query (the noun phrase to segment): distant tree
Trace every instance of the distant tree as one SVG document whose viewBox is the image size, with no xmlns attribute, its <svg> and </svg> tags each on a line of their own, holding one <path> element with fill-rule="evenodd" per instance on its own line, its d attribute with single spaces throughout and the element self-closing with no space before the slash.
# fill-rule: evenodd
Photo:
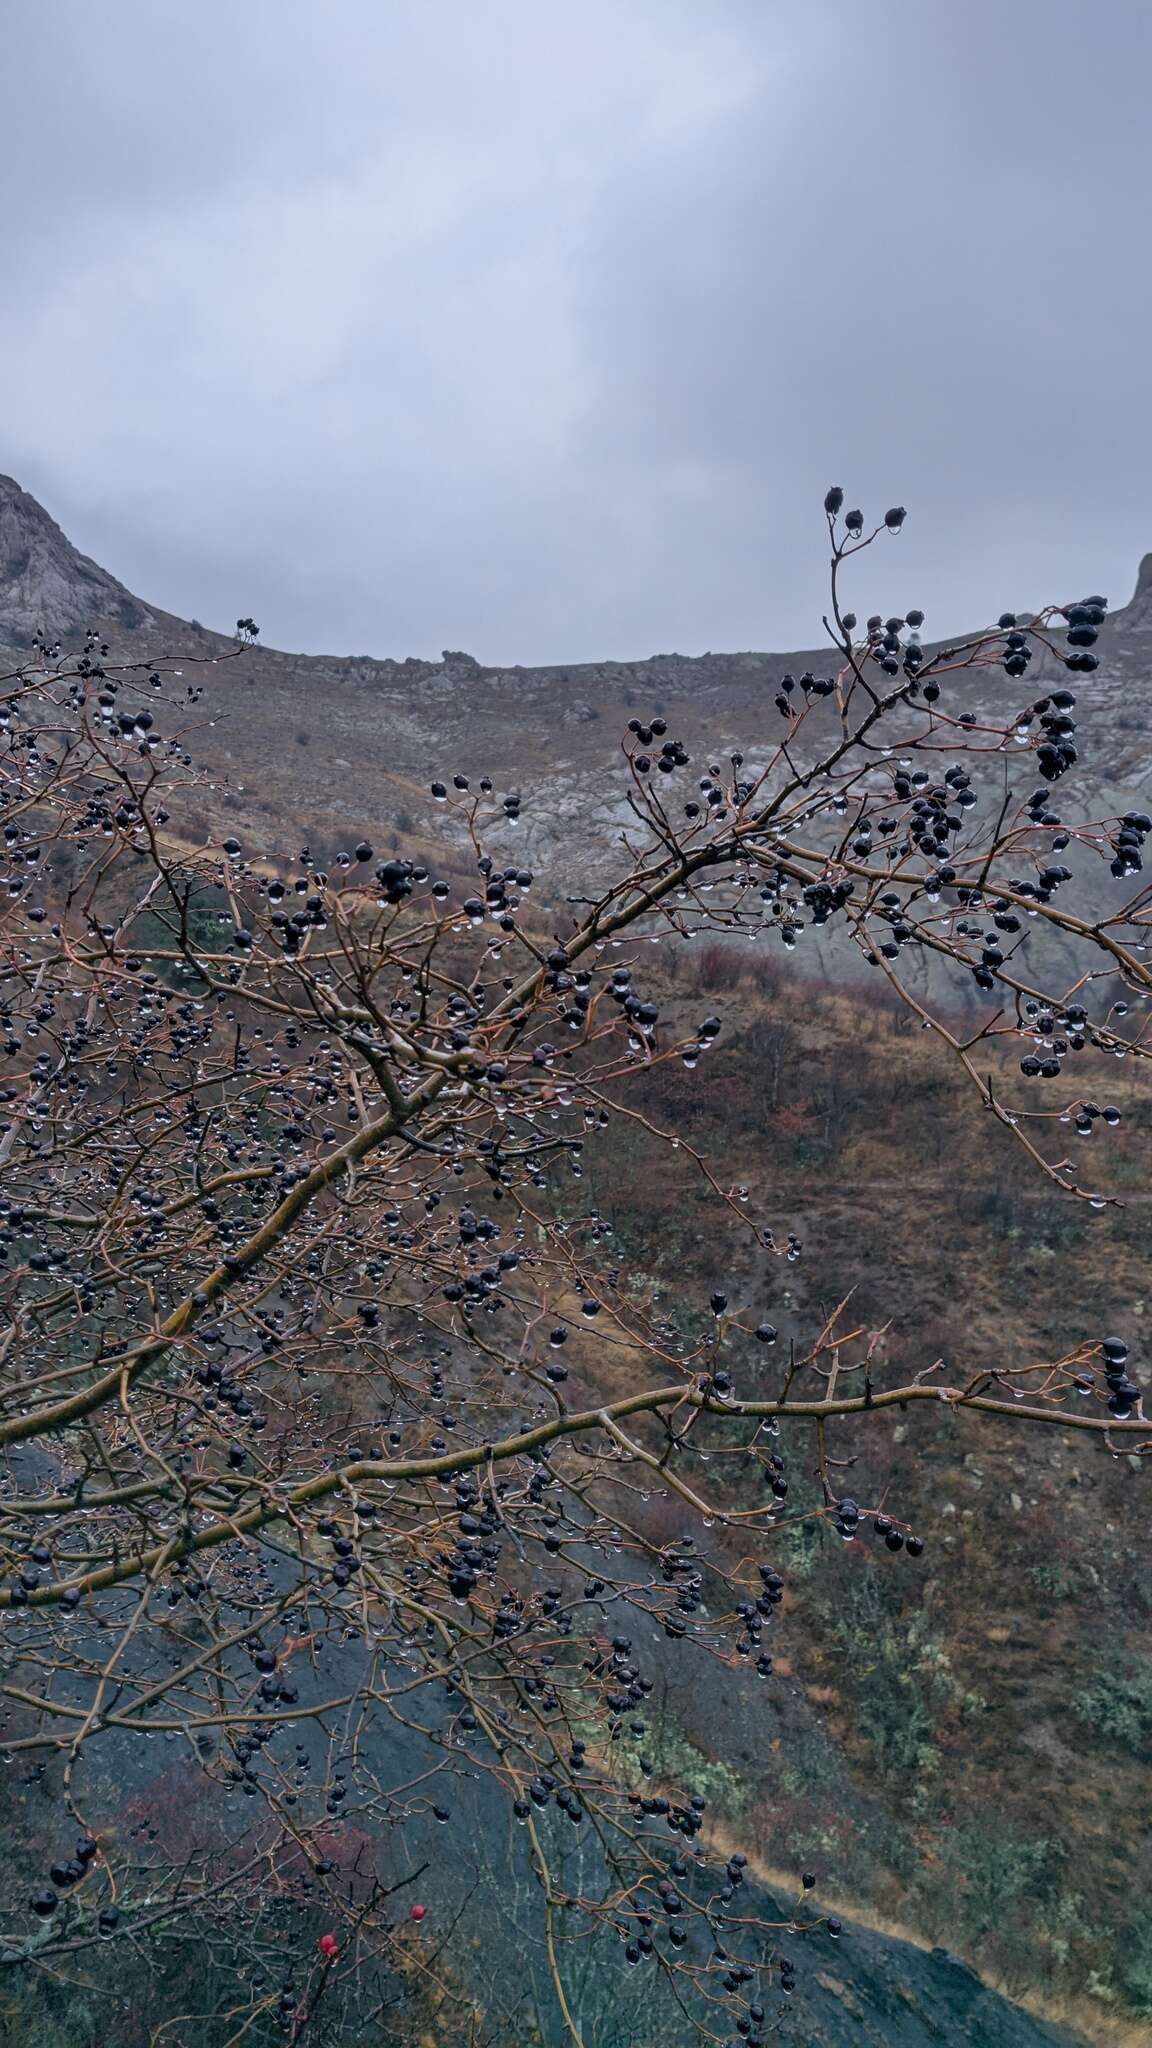
<svg viewBox="0 0 1152 2048">
<path fill-rule="evenodd" d="M 579 842 L 569 856 L 571 912 L 547 931 L 508 824 L 520 805 L 443 768 L 431 795 L 454 814 L 444 870 L 354 841 L 330 875 L 305 856 L 255 863 L 235 837 L 190 854 L 186 700 L 164 670 L 100 658 L 12 672 L 0 687 L 0 791 L 6 888 L 2 903 L 0 1554 L 5 1754 L 43 1770 L 58 1858 L 33 1878 L 14 1854 L 0 1964 L 97 1982 L 111 1954 L 202 1936 L 220 1983 L 215 2040 L 350 2039 L 382 2012 L 379 1963 L 457 2006 L 448 1928 L 422 1953 L 424 1894 L 478 1855 L 457 1810 L 469 1803 L 488 1858 L 536 1884 L 541 1950 L 564 2036 L 592 2048 L 575 1992 L 594 1952 L 712 2040 L 762 2042 L 794 1979 L 795 1931 L 830 1924 L 798 1898 L 781 1925 L 747 1907 L 740 1851 L 708 1852 L 708 1794 L 664 1777 L 646 1706 L 665 1660 L 695 1656 L 772 1677 L 777 1533 L 796 1512 L 915 1560 L 932 1533 L 844 1486 L 852 1444 L 922 1405 L 1090 1435 L 1131 1456 L 1152 1448 L 1122 1339 L 1086 1329 L 1070 1353 L 1012 1369 L 996 1356 L 898 1370 L 875 1331 L 835 1307 L 786 1358 L 731 1282 L 662 1316 L 581 1189 L 582 1159 L 629 1109 L 628 1077 L 663 1063 L 700 1090 L 721 1020 L 674 1029 L 659 1012 L 654 934 L 699 941 L 717 986 L 742 935 L 789 949 L 806 926 L 834 926 L 959 1063 L 985 1116 L 1069 1205 L 1110 1201 L 1064 1157 L 1066 1129 L 1107 1130 L 1111 1061 L 1147 1059 L 1148 892 L 1137 884 L 1148 816 L 1066 818 L 1055 787 L 1075 759 L 1073 684 L 1093 669 L 1103 599 L 1013 618 L 948 649 L 922 647 L 919 613 L 857 624 L 840 594 L 845 563 L 904 520 L 898 507 L 869 534 L 834 490 L 826 502 L 832 557 L 829 673 L 784 679 L 755 736 L 759 762 L 693 760 L 660 716 L 632 720 L 622 772 L 634 826 L 617 881 L 590 895 Z M 796 1255 L 703 1157 L 701 1183 L 766 1252 Z M 965 682 L 978 669 L 1004 677 L 1005 716 L 993 725 L 966 709 Z M 1108 876 L 1116 907 L 1084 915 L 1067 855 Z M 1035 966 L 1037 932 L 1058 932 L 1068 966 L 1056 982 Z M 927 954 L 937 963 L 940 1003 L 908 989 L 904 968 Z M 119 1773 L 136 1774 L 132 1833 L 108 1804 Z M 200 1772 L 196 1806 L 163 1773 L 180 1756 Z M 981 1004 L 961 1033 L 951 1021 L 959 988 Z M 486 1815 L 500 1800 L 520 1827 L 508 1841 Z M 454 882 L 464 836 L 476 879 Z"/>
</svg>

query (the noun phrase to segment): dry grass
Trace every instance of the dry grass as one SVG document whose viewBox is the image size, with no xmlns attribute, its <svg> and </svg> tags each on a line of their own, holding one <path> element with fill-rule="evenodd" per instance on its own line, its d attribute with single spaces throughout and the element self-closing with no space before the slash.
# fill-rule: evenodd
<svg viewBox="0 0 1152 2048">
<path fill-rule="evenodd" d="M 979 1956 L 958 1950 L 983 1981 L 1006 1999 L 1048 2024 L 1061 2025 L 1081 2033 L 1091 2048 L 1147 2048 L 1152 2035 L 1147 2023 L 1111 2014 L 1105 2006 L 1089 1998 L 1019 1989 L 988 1969 Z M 902 1942 L 927 1954 L 939 1945 L 898 1919 L 875 1910 L 858 1898 L 841 1900 L 821 1885 L 819 1891 L 820 1910 L 889 1940 Z M 706 1830 L 703 1839 L 708 1850 L 720 1861 L 738 1850 L 746 1855 L 751 1875 L 784 1902 L 797 1896 L 796 1872 L 784 1871 L 759 1857 L 748 1843 L 717 1822 Z"/>
</svg>

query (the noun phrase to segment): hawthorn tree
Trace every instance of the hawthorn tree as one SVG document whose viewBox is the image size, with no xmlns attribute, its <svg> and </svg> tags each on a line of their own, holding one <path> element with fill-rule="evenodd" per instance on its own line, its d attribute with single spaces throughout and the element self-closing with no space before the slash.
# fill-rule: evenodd
<svg viewBox="0 0 1152 2048">
<path fill-rule="evenodd" d="M 453 1824 L 462 1771 L 492 1856 L 533 1884 L 561 2039 L 587 2043 L 572 1987 L 592 1950 L 708 2041 L 763 2042 L 794 1982 L 796 1931 L 838 1928 L 798 1899 L 782 1924 L 750 1904 L 743 1855 L 710 1856 L 706 1801 L 660 1779 L 645 1704 L 667 1660 L 701 1656 L 772 1679 L 777 1533 L 800 1513 L 915 1560 L 925 1540 L 900 1512 L 842 1490 L 851 1445 L 922 1405 L 1094 1436 L 1131 1455 L 1152 1446 L 1122 1337 L 1071 1331 L 1066 1354 L 1016 1368 L 983 1356 L 898 1377 L 845 1304 L 788 1347 L 723 1285 L 670 1322 L 637 1288 L 610 1228 L 581 1194 L 582 1162 L 631 1108 L 628 1077 L 664 1062 L 685 1091 L 705 1087 L 720 1020 L 669 1021 L 656 997 L 669 947 L 792 946 L 807 926 L 829 926 L 952 1052 L 984 1112 L 1070 1203 L 1105 1204 L 1059 1152 L 1068 1124 L 1108 1126 L 1104 1061 L 1146 1058 L 1148 892 L 1137 881 L 1149 816 L 1066 817 L 1058 784 L 1075 761 L 1075 685 L 1094 670 L 1103 598 L 1013 618 L 948 648 L 922 645 L 920 613 L 857 624 L 842 591 L 854 555 L 900 531 L 900 507 L 870 532 L 836 489 L 825 500 L 832 561 L 828 674 L 785 677 L 741 754 L 694 758 L 660 717 L 631 720 L 620 763 L 633 818 L 612 884 L 592 891 L 573 848 L 564 917 L 544 918 L 516 849 L 520 800 L 441 768 L 430 823 L 409 852 L 381 859 L 351 820 L 348 847 L 322 872 L 307 853 L 258 861 L 237 838 L 199 844 L 193 661 L 116 664 L 96 637 L 79 657 L 41 646 L 0 691 L 3 839 L 0 1550 L 5 1754 L 48 1792 L 56 1859 L 29 1884 L 17 1858 L 0 1964 L 68 1985 L 95 1981 L 113 1953 L 194 1937 L 222 1970 L 212 2040 L 318 2038 L 335 2014 L 381 2019 L 395 1980 L 465 2010 L 449 1944 L 420 1946 L 439 1863 L 404 1846 L 431 1818 L 445 1867 L 475 1852 Z M 124 1819 L 108 1788 L 157 1737 L 197 1770 L 192 1806 L 153 1784 Z M 661 1136 L 691 1157 L 712 1197 L 767 1255 L 799 1256 L 672 1124 Z M 1003 716 L 971 710 L 973 677 L 1000 676 Z M 652 1534 L 649 1494 L 670 1499 L 678 1534 Z M 1054 932 L 1075 969 L 1055 980 L 1041 938 Z"/>
</svg>

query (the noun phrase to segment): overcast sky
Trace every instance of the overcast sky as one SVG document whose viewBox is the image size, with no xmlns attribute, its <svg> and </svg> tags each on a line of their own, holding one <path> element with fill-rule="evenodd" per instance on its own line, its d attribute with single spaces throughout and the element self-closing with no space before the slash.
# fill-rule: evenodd
<svg viewBox="0 0 1152 2048">
<path fill-rule="evenodd" d="M 7 0 L 0 223 L 0 464 L 39 496 L 79 545 L 152 602 L 225 628 L 251 611 L 274 646 L 400 656 L 462 646 L 491 661 L 814 645 L 825 600 L 821 496 L 834 480 L 871 513 L 903 501 L 910 522 L 854 593 L 862 610 L 924 607 L 930 630 L 953 631 L 1002 608 L 1103 590 L 1123 602 L 1152 535 L 1149 411 L 1152 10 L 1141 0 L 457 0 Z"/>
</svg>

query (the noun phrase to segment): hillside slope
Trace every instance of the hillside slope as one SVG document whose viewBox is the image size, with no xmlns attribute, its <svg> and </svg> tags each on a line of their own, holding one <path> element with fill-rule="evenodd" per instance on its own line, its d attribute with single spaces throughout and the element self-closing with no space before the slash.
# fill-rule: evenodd
<svg viewBox="0 0 1152 2048">
<path fill-rule="evenodd" d="M 610 862 L 628 814 L 618 767 L 620 738 L 631 716 L 662 714 L 690 748 L 698 744 L 715 760 L 740 747 L 751 764 L 762 763 L 780 735 L 773 699 L 785 670 L 828 672 L 831 650 L 656 655 L 647 660 L 530 668 L 483 665 L 464 652 L 447 652 L 442 661 L 302 656 L 257 645 L 238 651 L 234 640 L 151 607 L 78 552 L 40 504 L 10 478 L 0 477 L 0 646 L 14 663 L 28 660 L 38 637 L 78 650 L 88 627 L 100 632 L 120 661 L 180 655 L 205 694 L 195 710 L 197 758 L 216 774 L 219 819 L 245 830 L 253 853 L 277 843 L 288 826 L 324 857 L 363 830 L 381 844 L 405 836 L 434 776 L 459 771 L 524 793 L 517 850 L 549 875 L 562 848 L 575 846 L 592 872 Z M 1132 601 L 1110 619 L 1099 639 L 1100 668 L 1081 688 L 1093 711 L 1081 766 L 1064 786 L 1094 808 L 1113 809 L 1152 779 L 1152 556 L 1147 556 Z M 1046 669 L 1040 661 L 1022 683 L 978 671 L 958 684 L 954 708 L 993 711 L 999 718 L 1036 695 Z M 867 610 L 867 557 L 853 580 L 861 614 Z M 996 614 L 1001 593 L 987 592 L 988 610 Z"/>
<path fill-rule="evenodd" d="M 1104 2020 L 1109 2010 L 1152 2015 L 1152 1946 L 1140 1901 L 1152 1874 L 1142 1827 L 1152 1726 L 1152 1613 L 1135 1534 L 1147 1500 L 1138 1460 L 948 1418 L 898 1427 L 894 1442 L 851 1443 L 862 1496 L 898 1502 L 930 1542 L 920 1573 L 860 1543 L 846 1550 L 801 1517 L 816 1498 L 808 1449 L 796 1444 L 798 1521 L 785 1540 L 789 1592 L 777 1685 L 768 1695 L 741 1681 L 667 1692 L 669 1770 L 682 1779 L 730 1761 L 732 1815 L 753 1830 L 766 1869 L 804 1856 L 844 1906 L 961 1949 L 1016 1991 L 1089 1992 Z M 804 1239 L 803 1260 L 757 1264 L 725 1236 L 725 1220 L 620 1122 L 588 1165 L 586 1191 L 665 1310 L 707 1299 L 718 1265 L 788 1339 L 851 1291 L 862 1319 L 889 1324 L 892 1361 L 1042 1357 L 1118 1326 L 1130 1336 L 1146 1386 L 1147 1110 L 1129 1116 L 1109 1161 L 1127 1206 L 1094 1216 L 1025 1176 L 1006 1137 L 995 1147 L 927 1040 L 873 999 L 772 979 L 705 956 L 669 973 L 668 1006 L 706 994 L 725 1024 L 703 1095 L 677 1086 L 679 1129 L 751 1189 L 757 1209 Z M 624 815 L 613 760 L 628 716 L 662 710 L 674 731 L 752 750 L 772 726 L 774 685 L 783 669 L 827 666 L 821 655 L 731 654 L 506 672 L 454 655 L 439 664 L 305 658 L 235 643 L 147 606 L 74 548 L 33 498 L 0 479 L 0 637 L 14 664 L 36 663 L 38 638 L 78 649 L 93 625 L 123 662 L 175 653 L 203 689 L 194 751 L 216 774 L 212 802 L 257 853 L 276 844 L 347 845 L 365 830 L 380 844 L 408 838 L 432 777 L 458 768 L 525 791 L 522 845 L 547 870 L 561 844 L 579 844 L 583 872 L 608 858 Z M 1133 601 L 1107 625 L 1090 683 L 1078 804 L 1142 789 L 1152 772 L 1146 656 L 1152 649 L 1152 564 L 1145 563 Z M 1037 693 L 1040 664 L 1027 685 L 972 679 L 1000 708 Z M 658 1122 L 671 1112 L 662 1069 L 638 1092 Z M 930 2019 L 884 2038 L 916 2043 L 954 2038 Z M 714 1740 L 715 1715 L 734 1717 L 740 1741 Z M 971 2032 L 970 2039 L 1027 2041 L 1028 2033 Z"/>
</svg>

